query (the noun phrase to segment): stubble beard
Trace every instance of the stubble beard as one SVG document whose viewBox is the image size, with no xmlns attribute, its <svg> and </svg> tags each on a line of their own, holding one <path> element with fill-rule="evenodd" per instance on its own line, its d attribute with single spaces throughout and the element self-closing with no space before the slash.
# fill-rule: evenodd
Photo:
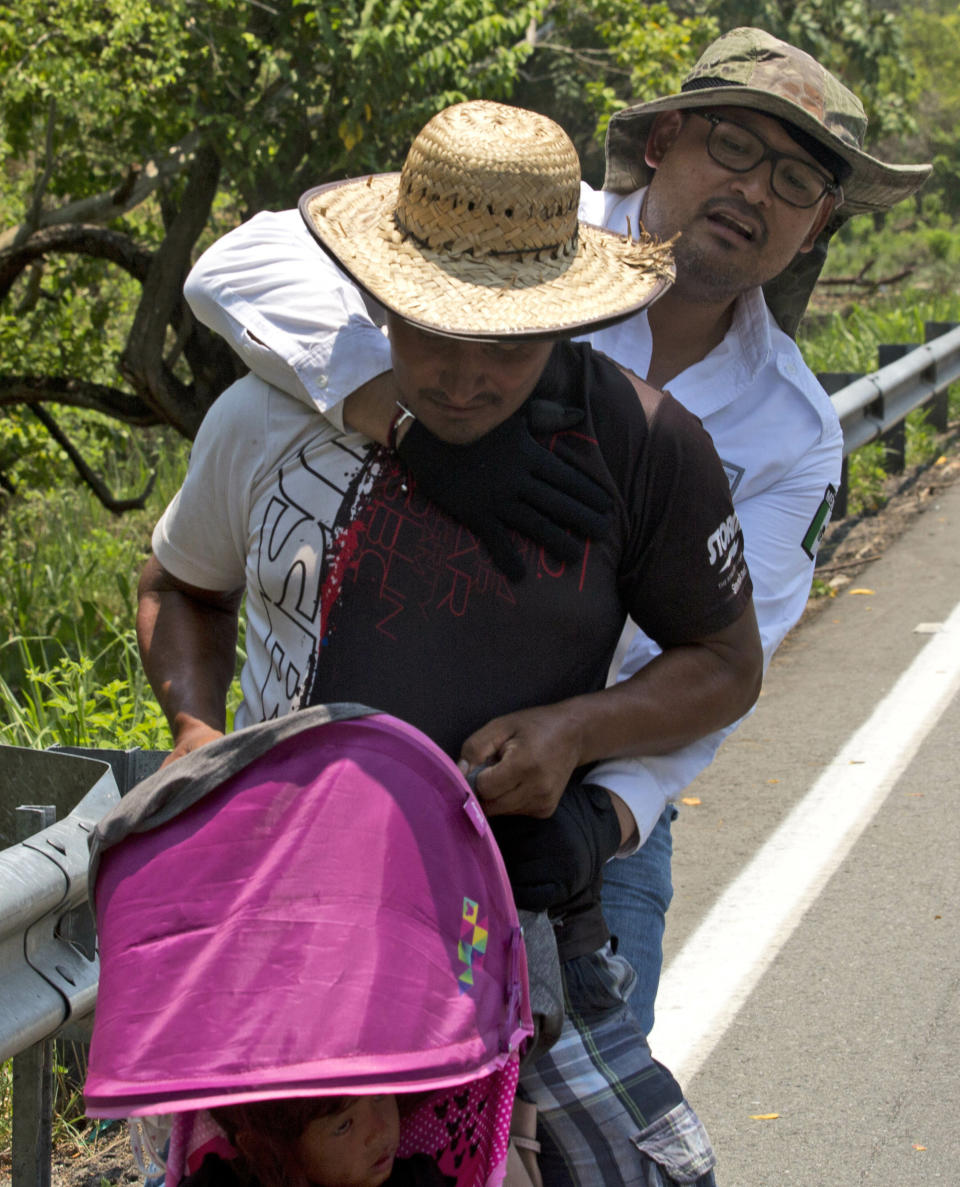
<svg viewBox="0 0 960 1187">
<path fill-rule="evenodd" d="M 754 276 L 745 274 L 743 267 L 731 262 L 726 264 L 713 253 L 704 252 L 692 239 L 687 239 L 681 234 L 674 248 L 677 276 L 674 288 L 675 292 L 689 302 L 697 304 L 714 304 L 732 302 L 744 292 L 756 286 L 759 282 Z"/>
<path fill-rule="evenodd" d="M 687 232 L 687 227 L 674 227 L 669 233 L 659 232 L 661 238 L 669 238 L 670 234 L 679 232 L 674 251 L 676 278 L 673 288 L 674 294 L 693 304 L 716 304 L 733 302 L 743 293 L 763 282 L 749 267 L 745 268 L 743 259 L 736 259 L 732 250 L 730 260 L 724 260 L 722 246 L 716 244 L 709 251 L 700 246 L 695 237 Z M 650 195 L 649 188 L 641 210 L 641 222 L 651 230 L 646 220 Z M 688 225 L 692 226 L 700 219 L 705 218 L 711 202 L 699 209 Z M 766 227 L 759 232 L 765 241 Z"/>
</svg>

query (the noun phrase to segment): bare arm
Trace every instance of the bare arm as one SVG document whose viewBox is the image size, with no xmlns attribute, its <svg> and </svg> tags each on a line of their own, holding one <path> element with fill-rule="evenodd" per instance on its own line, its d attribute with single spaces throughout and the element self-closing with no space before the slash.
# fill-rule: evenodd
<svg viewBox="0 0 960 1187">
<path fill-rule="evenodd" d="M 389 370 L 373 378 L 349 395 L 343 403 L 343 421 L 348 427 L 369 437 L 382 445 L 392 444 L 389 439 L 390 428 L 398 409 L 397 401 L 401 399 L 401 393 L 395 382 L 393 371 Z M 407 419 L 400 428 L 395 444 L 402 440 L 411 422 Z"/>
<path fill-rule="evenodd" d="M 243 590 L 222 592 L 199 589 L 177 579 L 152 555 L 142 571 L 138 588 L 137 637 L 145 672 L 170 726 L 175 746 L 167 763 L 222 735 L 225 728 L 226 697 L 235 668 L 238 616 Z"/>
<path fill-rule="evenodd" d="M 762 675 L 762 652 L 752 603 L 733 624 L 695 643 L 670 648 L 630 678 L 603 690 L 495 718 L 465 741 L 460 758 L 468 769 L 489 764 L 477 777 L 477 792 L 489 814 L 522 814 L 543 817 L 551 815 L 574 769 L 605 758 L 666 754 L 736 720 L 751 707 L 759 694 Z M 630 814 L 615 795 L 614 802 L 623 827 Z"/>
</svg>

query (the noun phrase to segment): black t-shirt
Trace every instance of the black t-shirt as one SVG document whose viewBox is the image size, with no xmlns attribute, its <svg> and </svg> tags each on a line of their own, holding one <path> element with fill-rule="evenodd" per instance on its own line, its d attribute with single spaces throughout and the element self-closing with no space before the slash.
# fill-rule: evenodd
<svg viewBox="0 0 960 1187">
<path fill-rule="evenodd" d="M 469 532 L 417 493 L 416 484 L 393 455 L 375 449 L 343 502 L 338 522 L 344 547 L 326 559 L 323 583 L 325 627 L 304 704 L 355 701 L 386 711 L 416 725 L 456 758 L 465 739 L 494 716 L 601 689 L 627 613 L 663 648 L 694 641 L 735 621 L 752 592 L 726 477 L 701 423 L 668 395 L 637 387 L 616 367 L 585 344 L 560 343 L 530 399 L 559 402 L 577 421 L 540 442 L 581 467 L 610 492 L 614 502 L 613 526 L 605 538 L 588 541 L 578 565 L 563 565 L 527 540 L 517 539 L 528 569 L 522 581 L 510 584 L 492 565 L 484 549 Z"/>
</svg>

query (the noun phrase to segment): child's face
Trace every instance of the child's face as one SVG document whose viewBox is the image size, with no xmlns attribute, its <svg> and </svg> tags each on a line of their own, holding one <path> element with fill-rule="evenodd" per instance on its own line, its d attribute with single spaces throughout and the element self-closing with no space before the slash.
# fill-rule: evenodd
<svg viewBox="0 0 960 1187">
<path fill-rule="evenodd" d="M 391 1174 L 399 1136 L 399 1117 L 396 1099 L 393 1095 L 354 1097 L 347 1107 L 336 1113 L 316 1118 L 308 1124 L 298 1140 L 297 1153 L 304 1175 L 319 1187 L 379 1187 Z"/>
</svg>

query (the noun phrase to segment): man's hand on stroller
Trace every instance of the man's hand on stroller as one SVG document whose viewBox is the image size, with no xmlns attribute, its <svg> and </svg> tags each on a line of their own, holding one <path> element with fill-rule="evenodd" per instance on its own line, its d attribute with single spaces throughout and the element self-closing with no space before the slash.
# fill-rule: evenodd
<svg viewBox="0 0 960 1187">
<path fill-rule="evenodd" d="M 174 733 L 174 747 L 162 762 L 161 766 L 165 766 L 208 743 L 224 736 L 223 731 L 210 726 L 203 722 L 196 719 L 191 719 L 182 723 L 175 722 Z"/>
<path fill-rule="evenodd" d="M 554 814 L 545 820 L 515 815 L 494 817 L 490 823 L 500 848 L 518 908 L 541 911 L 562 905 L 596 882 L 606 862 L 615 854 L 621 843 L 621 822 L 611 794 L 603 787 L 574 781 L 564 792 Z"/>
<path fill-rule="evenodd" d="M 473 785 L 486 814 L 490 816 L 521 814 L 528 817 L 545 818 L 553 814 L 576 768 L 583 763 L 580 724 L 570 701 L 522 710 L 493 719 L 467 739 L 461 748 L 460 767 L 465 774 L 477 773 Z"/>
</svg>

